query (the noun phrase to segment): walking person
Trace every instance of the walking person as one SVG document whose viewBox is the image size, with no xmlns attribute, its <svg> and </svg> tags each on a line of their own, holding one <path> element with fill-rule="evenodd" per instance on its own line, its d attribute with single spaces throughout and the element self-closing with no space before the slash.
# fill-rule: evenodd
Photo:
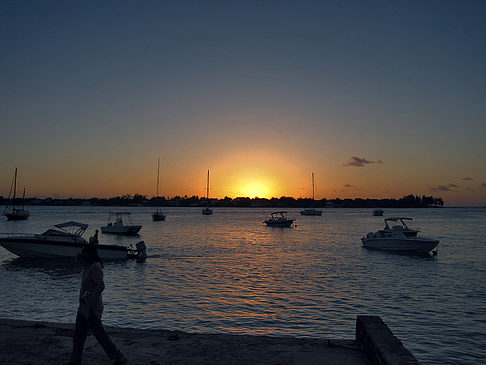
<svg viewBox="0 0 486 365">
<path fill-rule="evenodd" d="M 128 363 L 127 359 L 119 350 L 106 333 L 101 321 L 103 309 L 103 303 L 101 294 L 105 287 L 103 279 L 103 265 L 96 249 L 96 245 L 86 245 L 82 250 L 74 259 L 84 267 L 79 297 L 79 306 L 77 314 L 73 340 L 73 351 L 69 364 L 81 364 L 82 354 L 88 331 L 91 330 L 93 334 L 104 350 L 110 359 L 115 360 L 114 364 L 119 365 Z"/>
</svg>

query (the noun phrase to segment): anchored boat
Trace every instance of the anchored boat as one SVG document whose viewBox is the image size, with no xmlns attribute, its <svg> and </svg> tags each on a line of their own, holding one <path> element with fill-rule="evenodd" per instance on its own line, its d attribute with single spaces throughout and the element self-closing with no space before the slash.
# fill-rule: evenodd
<svg viewBox="0 0 486 365">
<path fill-rule="evenodd" d="M 16 208 L 15 204 L 16 204 L 17 177 L 17 168 L 15 168 L 14 178 L 13 185 L 13 189 L 12 210 L 8 212 L 8 205 L 6 205 L 4 213 L 8 220 L 24 220 L 28 219 L 30 215 L 29 211 L 25 210 L 24 204 L 25 198 L 25 189 L 24 187 L 22 202 L 22 208 Z M 9 196 L 10 199 L 10 193 Z"/>
<path fill-rule="evenodd" d="M 157 180 L 157 196 L 156 194 L 157 201 L 157 205 L 156 210 L 152 215 L 152 220 L 155 221 L 165 221 L 166 217 L 163 213 L 159 211 L 159 206 L 158 202 L 159 194 L 159 182 L 160 162 L 160 157 L 158 157 L 158 161 Z"/>
<path fill-rule="evenodd" d="M 213 214 L 213 210 L 209 208 L 209 168 L 207 174 L 206 194 L 206 207 L 202 210 L 202 214 L 205 215 L 211 215 Z"/>
<path fill-rule="evenodd" d="M 41 234 L 9 234 L 4 237 L 0 237 L 0 245 L 17 256 L 35 258 L 74 258 L 77 254 L 81 252 L 82 248 L 89 244 L 82 236 L 89 225 L 73 221 L 63 223 L 58 224 Z M 136 244 L 136 248 L 122 246 L 118 245 L 98 244 L 95 245 L 99 255 L 102 260 L 136 259 L 139 261 L 144 261 L 146 257 L 146 247 L 144 242 L 141 241 Z"/>
<path fill-rule="evenodd" d="M 135 225 L 132 220 L 129 212 L 110 212 L 107 225 L 101 227 L 102 233 L 121 234 L 130 235 L 135 235 L 141 230 L 142 226 L 140 225 Z M 123 220 L 123 216 L 128 220 L 128 224 L 125 224 Z"/>
<path fill-rule="evenodd" d="M 418 236 L 419 230 L 410 228 L 412 218 L 404 217 L 385 218 L 385 226 L 383 229 L 376 232 L 369 232 L 366 236 L 362 237 L 362 244 L 364 248 L 389 251 L 406 252 L 427 253 L 431 251 L 439 244 L 439 240 Z M 390 228 L 389 222 L 393 224 Z"/>
<path fill-rule="evenodd" d="M 301 211 L 300 213 L 301 215 L 310 216 L 321 216 L 322 214 L 322 210 L 317 210 L 313 207 L 310 209 L 306 209 Z M 315 204 L 314 187 L 314 173 L 312 173 L 312 200 L 313 204 Z"/>
<path fill-rule="evenodd" d="M 292 224 L 294 220 L 293 219 L 289 219 L 284 215 L 288 212 L 284 211 L 276 211 L 278 212 L 273 212 L 271 213 L 271 217 L 264 221 L 264 222 L 267 226 L 278 227 L 290 227 Z"/>
</svg>

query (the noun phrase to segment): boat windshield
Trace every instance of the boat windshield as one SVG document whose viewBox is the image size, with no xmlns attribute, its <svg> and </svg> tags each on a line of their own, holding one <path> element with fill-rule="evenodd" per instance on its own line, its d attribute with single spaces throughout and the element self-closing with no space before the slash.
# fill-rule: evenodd
<svg viewBox="0 0 486 365">
<path fill-rule="evenodd" d="M 133 225 L 133 222 L 131 218 L 131 213 L 129 212 L 110 212 L 109 215 L 108 221 L 108 225 L 116 224 L 117 225 L 122 225 L 124 224 L 123 219 L 123 217 L 127 218 L 129 223 L 129 225 Z"/>
<path fill-rule="evenodd" d="M 413 220 L 413 218 L 405 217 L 391 217 L 385 219 L 385 229 L 389 229 L 390 228 L 389 223 L 393 225 L 395 227 L 400 227 L 407 230 L 411 228 L 408 226 L 410 226 Z M 407 220 L 408 224 L 406 222 Z"/>
<path fill-rule="evenodd" d="M 66 236 L 71 235 L 80 236 L 87 230 L 88 224 L 81 223 L 73 221 L 62 223 L 54 225 L 55 229 L 49 229 L 42 235 L 53 235 Z"/>
</svg>

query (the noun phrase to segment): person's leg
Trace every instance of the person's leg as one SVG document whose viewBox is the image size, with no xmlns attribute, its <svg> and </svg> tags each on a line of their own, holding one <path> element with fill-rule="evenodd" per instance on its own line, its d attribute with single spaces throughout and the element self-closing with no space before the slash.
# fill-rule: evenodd
<svg viewBox="0 0 486 365">
<path fill-rule="evenodd" d="M 88 319 L 89 325 L 95 337 L 111 360 L 124 358 L 124 355 L 120 352 L 116 346 L 111 340 L 104 329 L 101 321 L 91 310 Z"/>
<path fill-rule="evenodd" d="M 88 323 L 85 317 L 78 313 L 76 318 L 76 322 L 75 327 L 73 338 L 73 352 L 71 358 L 71 363 L 76 364 L 81 364 L 82 354 L 87 335 L 88 329 Z"/>
</svg>

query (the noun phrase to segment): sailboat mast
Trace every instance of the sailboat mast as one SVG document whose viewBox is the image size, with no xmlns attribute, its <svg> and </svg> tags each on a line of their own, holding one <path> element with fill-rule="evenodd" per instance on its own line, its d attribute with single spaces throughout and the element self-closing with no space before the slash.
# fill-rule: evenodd
<svg viewBox="0 0 486 365">
<path fill-rule="evenodd" d="M 13 200 L 12 204 L 14 210 L 15 208 L 16 191 L 17 175 L 17 168 L 15 168 L 14 181 L 14 189 Z"/>
<path fill-rule="evenodd" d="M 157 179 L 157 187 L 156 191 L 157 193 L 156 195 L 158 199 L 159 193 L 159 181 L 160 165 L 160 158 L 158 155 L 158 162 Z"/>
<path fill-rule="evenodd" d="M 313 201 L 315 200 L 314 193 L 314 173 L 312 173 L 312 183 L 313 195 L 313 199 L 312 197 Z"/>
<path fill-rule="evenodd" d="M 158 156 L 158 162 L 157 179 L 156 196 L 157 202 L 157 206 L 156 210 L 158 214 L 159 202 L 158 200 L 159 196 L 159 182 L 160 164 L 160 156 Z"/>
<path fill-rule="evenodd" d="M 209 170 L 208 168 L 207 179 L 207 190 L 206 188 L 207 192 L 207 202 L 209 199 Z"/>
</svg>

